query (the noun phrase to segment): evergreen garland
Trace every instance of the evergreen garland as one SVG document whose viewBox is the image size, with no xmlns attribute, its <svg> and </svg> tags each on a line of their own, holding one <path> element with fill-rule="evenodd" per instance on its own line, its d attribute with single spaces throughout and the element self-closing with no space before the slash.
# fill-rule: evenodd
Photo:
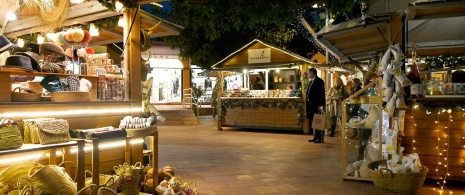
<svg viewBox="0 0 465 195">
<path fill-rule="evenodd" d="M 116 11 L 115 4 L 117 0 L 99 0 L 97 1 L 101 3 L 101 4 L 109 10 L 114 12 Z M 137 8 L 139 5 L 136 3 L 134 3 L 130 0 L 118 0 L 120 2 L 124 5 L 124 8 Z"/>
</svg>

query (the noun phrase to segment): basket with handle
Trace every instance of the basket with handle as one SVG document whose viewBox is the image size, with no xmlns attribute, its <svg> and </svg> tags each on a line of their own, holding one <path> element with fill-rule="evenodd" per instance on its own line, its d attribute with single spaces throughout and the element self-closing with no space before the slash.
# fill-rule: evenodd
<svg viewBox="0 0 465 195">
<path fill-rule="evenodd" d="M 421 172 L 417 173 L 392 173 L 392 171 L 388 169 L 382 169 L 377 171 L 373 170 L 379 166 L 377 165 L 387 165 L 387 160 L 382 160 L 380 161 L 374 161 L 368 165 L 370 176 L 375 185 L 376 186 L 384 190 L 397 193 L 416 193 L 422 186 L 428 172 L 428 168 L 426 166 L 422 166 Z"/>
<path fill-rule="evenodd" d="M 25 91 L 25 89 L 18 87 L 11 92 L 11 101 L 14 102 L 37 102 L 41 100 L 42 93 L 35 93 L 23 92 L 21 91 Z"/>
<path fill-rule="evenodd" d="M 19 148 L 23 145 L 21 133 L 16 123 L 12 120 L 4 118 L 0 120 L 0 151 L 3 150 L 7 150 Z"/>
<path fill-rule="evenodd" d="M 112 190 L 113 189 L 111 189 L 107 187 L 102 187 L 98 189 L 98 193 L 96 194 L 101 195 L 107 195 L 105 194 L 112 195 L 117 195 L 117 192 Z"/>
<path fill-rule="evenodd" d="M 148 136 L 152 135 L 156 130 L 157 132 L 157 126 L 155 125 L 154 125 L 147 127 L 143 128 L 131 129 L 125 129 L 127 133 L 127 136 L 134 137 L 141 137 Z"/>
<path fill-rule="evenodd" d="M 89 92 L 73 91 L 62 91 L 58 92 L 52 92 L 51 94 L 51 98 L 53 102 L 75 102 L 90 101 L 90 94 Z"/>
<path fill-rule="evenodd" d="M 119 176 L 115 175 L 110 175 L 100 174 L 99 179 L 99 188 L 102 187 L 107 187 L 113 190 L 113 191 L 117 191 L 118 182 L 119 180 Z M 85 180 L 85 185 L 87 186 L 92 185 L 92 174 L 93 173 L 88 170 L 85 170 L 86 174 L 90 175 L 91 177 L 87 177 Z M 90 193 L 91 191 L 89 190 L 85 192 L 82 192 L 82 194 L 92 194 Z M 105 192 L 104 192 L 103 194 L 109 194 Z"/>
<path fill-rule="evenodd" d="M 34 190 L 37 190 L 39 194 L 77 194 L 77 186 L 73 179 L 66 173 L 62 165 L 66 163 L 70 163 L 77 167 L 72 161 L 66 161 L 62 158 L 63 161 L 57 165 L 42 165 L 37 162 L 46 154 L 45 152 L 42 156 L 35 160 L 36 164 L 33 168 L 29 169 L 28 175 L 30 180 L 32 181 Z M 77 174 L 77 168 L 75 168 L 75 177 Z M 63 155 L 65 150 L 62 150 Z"/>
</svg>

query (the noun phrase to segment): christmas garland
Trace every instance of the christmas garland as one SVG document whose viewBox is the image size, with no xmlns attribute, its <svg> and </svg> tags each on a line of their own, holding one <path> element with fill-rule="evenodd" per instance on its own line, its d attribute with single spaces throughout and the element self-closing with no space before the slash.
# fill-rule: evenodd
<svg viewBox="0 0 465 195">
<path fill-rule="evenodd" d="M 102 5 L 103 6 L 107 8 L 108 10 L 112 11 L 116 11 L 116 9 L 115 5 L 117 1 L 117 0 L 98 0 Z M 130 0 L 118 0 L 120 2 L 124 5 L 125 8 L 137 8 L 139 5 L 136 3 L 134 3 Z"/>
<path fill-rule="evenodd" d="M 222 99 L 221 110 L 221 117 L 222 121 L 226 115 L 226 109 L 232 109 L 236 108 L 247 109 L 257 109 L 261 107 L 264 108 L 278 108 L 282 110 L 289 109 L 297 109 L 298 116 L 297 123 L 297 124 L 301 124 L 303 120 L 302 115 L 303 109 L 303 105 L 302 101 L 291 99 L 285 101 L 283 100 L 278 100 L 266 101 L 262 99 L 251 100 L 251 99 L 244 100 L 238 99 L 224 99 L 223 101 Z"/>
<path fill-rule="evenodd" d="M 464 111 L 465 109 L 465 100 L 461 101 L 447 101 L 443 100 L 439 101 L 424 100 L 407 100 L 406 103 L 409 107 L 414 108 L 418 107 L 421 110 L 429 112 L 436 112 L 450 109 L 453 111 Z"/>
</svg>

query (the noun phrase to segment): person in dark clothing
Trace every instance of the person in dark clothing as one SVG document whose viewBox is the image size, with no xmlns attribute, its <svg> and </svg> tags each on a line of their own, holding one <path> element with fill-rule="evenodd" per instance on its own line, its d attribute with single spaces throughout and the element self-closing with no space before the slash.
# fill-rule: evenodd
<svg viewBox="0 0 465 195">
<path fill-rule="evenodd" d="M 326 104 L 325 95 L 324 81 L 317 76 L 317 70 L 314 68 L 310 68 L 307 73 L 308 74 L 309 82 L 306 92 L 306 115 L 310 122 L 310 134 L 313 134 L 313 129 L 311 128 L 314 114 L 322 111 Z M 320 130 L 315 130 L 313 139 L 309 140 L 309 142 L 320 143 L 324 143 L 324 133 Z"/>
<path fill-rule="evenodd" d="M 261 80 L 258 76 L 255 81 L 255 82 L 252 83 L 252 90 L 264 90 L 264 87 L 262 83 L 261 84 Z"/>
</svg>

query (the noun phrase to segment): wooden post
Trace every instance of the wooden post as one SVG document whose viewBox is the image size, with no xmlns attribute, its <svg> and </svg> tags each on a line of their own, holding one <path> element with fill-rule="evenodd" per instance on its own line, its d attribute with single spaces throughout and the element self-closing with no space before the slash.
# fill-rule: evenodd
<svg viewBox="0 0 465 195">
<path fill-rule="evenodd" d="M 223 130 L 222 127 L 222 117 L 221 108 L 222 103 L 221 98 L 223 93 L 224 79 L 223 72 L 221 71 L 218 72 L 220 81 L 216 81 L 221 83 L 220 87 L 217 93 L 217 117 L 218 115 L 217 122 L 217 129 L 219 130 Z"/>
<path fill-rule="evenodd" d="M 303 85 L 304 81 L 302 80 L 302 94 L 303 112 L 302 118 L 303 132 L 305 134 L 309 134 L 310 132 L 309 124 L 309 120 L 307 119 L 306 108 L 306 96 L 307 88 Z M 307 63 L 305 63 L 302 65 L 302 69 L 301 74 L 307 74 L 307 72 L 308 68 L 309 68 Z"/>
<path fill-rule="evenodd" d="M 78 146 L 77 157 L 77 189 L 78 191 L 84 187 L 85 187 L 85 140 L 78 140 L 77 142 Z"/>
<path fill-rule="evenodd" d="M 152 166 L 154 171 L 158 170 L 158 159 L 158 130 L 154 132 L 152 138 Z M 155 190 L 157 186 L 155 182 L 153 185 L 153 193 L 154 195 L 157 194 L 156 190 Z"/>
<path fill-rule="evenodd" d="M 99 139 L 97 138 L 93 138 L 92 141 L 92 146 L 93 144 L 92 151 L 92 183 L 97 185 L 98 187 L 99 185 L 99 175 L 100 177 L 99 168 L 100 164 L 99 149 Z M 93 195 L 97 195 L 97 193 L 94 189 Z"/>
<path fill-rule="evenodd" d="M 125 9 L 123 14 L 125 23 L 123 42 L 128 44 L 124 45 L 124 66 L 126 79 L 130 91 L 126 90 L 126 97 L 130 97 L 130 100 L 135 101 L 135 102 L 131 104 L 131 108 L 141 108 L 142 106 L 141 76 L 141 70 L 142 66 L 141 61 L 141 52 L 140 27 L 141 23 L 140 18 L 140 12 L 139 8 L 134 9 Z M 133 112 L 133 115 L 141 115 L 143 112 Z M 132 29 L 130 28 L 132 24 Z"/>
</svg>

